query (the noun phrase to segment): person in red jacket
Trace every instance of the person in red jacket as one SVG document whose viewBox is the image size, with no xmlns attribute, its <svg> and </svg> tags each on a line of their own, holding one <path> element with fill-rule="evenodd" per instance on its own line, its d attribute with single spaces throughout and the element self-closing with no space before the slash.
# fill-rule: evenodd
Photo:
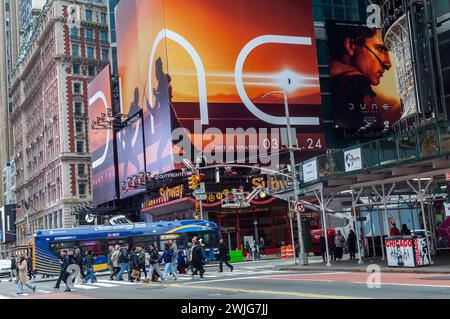
<svg viewBox="0 0 450 319">
<path fill-rule="evenodd" d="M 400 232 L 398 228 L 397 228 L 395 223 L 393 223 L 390 231 L 390 236 L 399 236 L 400 234 Z"/>
</svg>

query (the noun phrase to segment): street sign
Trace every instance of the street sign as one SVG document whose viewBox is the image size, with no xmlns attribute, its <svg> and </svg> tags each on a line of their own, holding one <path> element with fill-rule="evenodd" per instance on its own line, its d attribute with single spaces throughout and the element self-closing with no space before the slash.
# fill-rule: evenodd
<svg viewBox="0 0 450 319">
<path fill-rule="evenodd" d="M 300 201 L 295 202 L 294 207 L 295 211 L 300 213 L 305 212 L 305 209 L 303 201 L 299 200 Z"/>
<path fill-rule="evenodd" d="M 207 194 L 196 194 L 195 196 L 196 200 L 200 200 L 204 201 L 202 200 L 207 200 Z"/>
</svg>

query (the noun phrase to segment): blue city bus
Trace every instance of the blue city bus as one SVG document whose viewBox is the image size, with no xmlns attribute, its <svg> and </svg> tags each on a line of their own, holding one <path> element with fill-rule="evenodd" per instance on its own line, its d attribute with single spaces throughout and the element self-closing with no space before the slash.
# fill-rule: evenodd
<svg viewBox="0 0 450 319">
<path fill-rule="evenodd" d="M 71 255 L 77 247 L 84 253 L 88 250 L 92 250 L 94 257 L 94 271 L 104 271 L 108 269 L 107 262 L 108 246 L 123 245 L 128 244 L 130 248 L 141 247 L 148 251 L 150 243 L 154 243 L 161 252 L 165 243 L 171 240 L 177 243 L 180 249 L 186 248 L 187 243 L 195 236 L 202 239 L 207 260 L 215 260 L 219 247 L 220 231 L 214 222 L 199 220 L 182 220 L 178 221 L 149 223 L 135 223 L 115 225 L 104 225 L 66 229 L 42 230 L 37 231 L 34 237 L 33 262 L 34 268 L 39 274 L 57 275 L 60 271 L 60 264 L 59 259 L 60 251 L 66 249 Z"/>
</svg>

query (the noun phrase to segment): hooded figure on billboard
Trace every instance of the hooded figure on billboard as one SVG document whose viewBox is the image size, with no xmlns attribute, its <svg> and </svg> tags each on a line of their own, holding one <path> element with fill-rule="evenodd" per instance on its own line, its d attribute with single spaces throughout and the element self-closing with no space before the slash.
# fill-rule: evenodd
<svg viewBox="0 0 450 319">
<path fill-rule="evenodd" d="M 388 49 L 383 40 L 381 30 L 364 26 L 344 25 L 333 23 L 327 27 L 330 50 L 330 73 L 333 95 L 333 104 L 336 116 L 336 123 L 339 127 L 364 128 L 388 128 L 392 123 L 385 121 L 381 115 L 383 106 L 387 112 L 389 105 L 377 105 L 375 99 L 378 95 L 373 91 L 373 86 L 379 86 L 384 73 L 390 69 L 392 65 Z"/>
</svg>

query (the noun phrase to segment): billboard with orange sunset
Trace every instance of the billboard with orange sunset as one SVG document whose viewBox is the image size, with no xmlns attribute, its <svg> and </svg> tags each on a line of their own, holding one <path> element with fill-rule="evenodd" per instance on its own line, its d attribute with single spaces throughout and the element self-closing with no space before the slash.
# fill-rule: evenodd
<svg viewBox="0 0 450 319">
<path fill-rule="evenodd" d="M 143 109 L 143 125 L 136 129 L 144 129 L 146 170 L 155 174 L 165 172 L 177 168 L 179 152 L 177 134 L 172 135 L 174 129 L 181 129 L 186 132 L 192 152 L 183 153 L 187 156 L 213 150 L 215 158 L 206 155 L 208 162 L 219 162 L 219 156 L 240 153 L 247 154 L 263 149 L 279 153 L 287 146 L 286 121 L 284 98 L 285 92 L 289 106 L 290 122 L 295 130 L 294 146 L 302 149 L 301 156 L 305 158 L 324 151 L 325 143 L 322 128 L 322 113 L 316 48 L 313 24 L 311 1 L 271 0 L 214 0 L 121 0 L 117 9 L 117 27 L 119 74 L 121 89 L 121 109 L 123 113 L 134 113 Z"/>
<path fill-rule="evenodd" d="M 113 137 L 113 129 L 94 129 L 92 125 L 89 125 L 89 152 L 91 153 L 92 169 L 92 174 L 93 196 L 94 205 L 98 205 L 113 200 L 116 196 L 115 175 Z M 108 109 L 112 109 L 111 102 L 110 70 L 108 65 L 89 83 L 88 88 L 89 114 L 89 124 L 96 123 L 98 119 L 102 117 L 102 114 L 107 115 Z"/>
</svg>

